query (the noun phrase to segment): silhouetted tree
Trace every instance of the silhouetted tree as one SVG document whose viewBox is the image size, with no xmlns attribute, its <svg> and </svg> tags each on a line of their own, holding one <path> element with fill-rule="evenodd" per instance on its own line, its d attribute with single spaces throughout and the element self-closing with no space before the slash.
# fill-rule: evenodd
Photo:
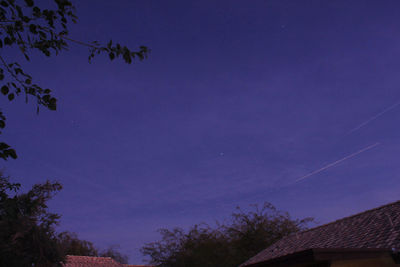
<svg viewBox="0 0 400 267">
<path fill-rule="evenodd" d="M 79 239 L 76 233 L 67 232 L 63 232 L 57 235 L 58 244 L 64 256 L 65 255 L 88 256 L 98 256 L 98 251 L 95 247 L 92 242 L 84 240 Z"/>
<path fill-rule="evenodd" d="M 231 218 L 227 223 L 223 224 L 218 223 L 217 227 L 213 228 L 206 224 L 194 225 L 187 232 L 179 228 L 175 228 L 171 230 L 165 229 L 159 230 L 161 237 L 160 241 L 147 244 L 142 248 L 142 253 L 150 258 L 151 263 L 163 267 L 236 267 L 245 261 L 281 238 L 287 235 L 306 229 L 307 224 L 313 220 L 309 218 L 301 220 L 291 218 L 288 213 L 277 211 L 275 207 L 268 203 L 266 203 L 260 208 L 255 204 L 255 211 L 245 212 L 239 208 L 232 214 Z"/>
<path fill-rule="evenodd" d="M 127 256 L 123 254 L 118 251 L 118 246 L 111 246 L 109 247 L 100 253 L 99 254 L 100 257 L 110 257 L 114 259 L 116 261 L 122 264 L 127 264 L 128 262 L 128 256 Z"/>
<path fill-rule="evenodd" d="M 51 89 L 43 88 L 34 82 L 33 77 L 24 71 L 20 63 L 6 57 L 6 51 L 13 49 L 22 53 L 28 62 L 30 59 L 29 54 L 34 51 L 39 51 L 48 57 L 59 54 L 61 52 L 67 50 L 69 43 L 73 43 L 85 46 L 89 48 L 89 61 L 96 55 L 100 53 L 105 53 L 109 55 L 110 60 L 120 57 L 127 63 L 131 63 L 135 59 L 143 60 L 147 55 L 148 49 L 144 46 L 140 46 L 137 51 L 132 51 L 125 46 L 110 41 L 105 45 L 101 45 L 96 41 L 88 43 L 72 39 L 69 35 L 68 26 L 71 22 L 76 23 L 77 19 L 75 12 L 75 8 L 69 0 L 53 0 L 53 7 L 36 5 L 39 3 L 43 5 L 43 1 L 25 0 L 0 0 L 0 51 L 5 53 L 0 54 L 0 93 L 7 97 L 9 101 L 13 101 L 17 95 L 24 95 L 27 103 L 30 96 L 35 100 L 38 113 L 40 105 L 50 110 L 56 110 L 57 104 L 57 100 L 53 95 Z M 14 149 L 4 142 L 0 142 L 0 158 L 7 159 L 10 157 L 15 159 L 17 155 Z M 0 130 L 4 129 L 6 125 L 6 116 L 0 111 Z"/>
<path fill-rule="evenodd" d="M 124 264 L 128 263 L 128 256 L 123 254 L 118 251 L 118 246 L 111 246 L 104 250 L 100 251 L 96 248 L 92 242 L 80 239 L 78 237 L 76 233 L 67 232 L 63 232 L 57 235 L 58 245 L 62 252 L 63 256 L 70 255 L 81 256 L 110 257 L 120 263 Z"/>
<path fill-rule="evenodd" d="M 55 266 L 63 260 L 63 254 L 58 245 L 58 241 L 55 232 L 55 226 L 59 220 L 59 215 L 49 212 L 47 206 L 48 201 L 62 186 L 58 183 L 52 183 L 48 181 L 42 184 L 36 184 L 27 193 L 19 193 L 20 185 L 15 183 L 11 183 L 8 178 L 0 174 L 0 266 Z"/>
<path fill-rule="evenodd" d="M 66 255 L 110 257 L 121 263 L 127 263 L 128 257 L 119 252 L 115 246 L 107 249 L 101 252 L 91 242 L 79 239 L 75 233 L 65 232 L 57 234 L 55 228 L 58 223 L 60 216 L 48 211 L 47 202 L 63 187 L 58 183 L 52 183 L 48 181 L 42 184 L 36 184 L 27 193 L 20 193 L 20 184 L 10 182 L 9 178 L 4 176 L 0 172 L 0 266 L 5 266 L 9 267 L 18 266 L 59 266 L 64 260 Z"/>
</svg>

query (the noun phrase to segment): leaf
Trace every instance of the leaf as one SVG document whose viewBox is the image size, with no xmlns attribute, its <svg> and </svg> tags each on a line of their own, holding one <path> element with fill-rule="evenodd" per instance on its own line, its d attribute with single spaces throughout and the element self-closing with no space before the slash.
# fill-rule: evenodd
<svg viewBox="0 0 400 267">
<path fill-rule="evenodd" d="M 56 110 L 56 103 L 57 99 L 55 98 L 50 98 L 49 103 L 49 104 L 48 108 L 51 110 Z"/>
<path fill-rule="evenodd" d="M 2 95 L 7 95 L 9 91 L 9 89 L 5 84 L 3 87 L 2 85 L 1 92 L 4 94 Z"/>
<path fill-rule="evenodd" d="M 10 101 L 12 101 L 15 97 L 16 96 L 12 93 L 8 95 L 9 102 Z"/>
<path fill-rule="evenodd" d="M 50 99 L 50 95 L 44 95 L 42 98 L 45 103 L 48 103 Z"/>
<path fill-rule="evenodd" d="M 125 62 L 130 64 L 131 62 L 131 56 L 129 52 L 125 50 L 125 52 L 123 54 L 123 58 L 125 61 Z"/>
<path fill-rule="evenodd" d="M 4 44 L 7 45 L 11 45 L 12 44 L 12 40 L 8 37 L 5 37 L 4 40 Z"/>
<path fill-rule="evenodd" d="M 16 151 L 13 149 L 9 149 L 8 152 L 9 156 L 10 156 L 14 159 L 18 158 L 17 157 Z"/>
<path fill-rule="evenodd" d="M 46 33 L 44 31 L 40 31 L 38 32 L 41 38 L 46 39 L 47 37 Z"/>
<path fill-rule="evenodd" d="M 34 4 L 33 0 L 25 0 L 25 4 L 26 3 L 28 7 L 32 7 Z"/>
<path fill-rule="evenodd" d="M 115 54 L 111 52 L 110 54 L 109 52 L 109 56 L 110 60 L 113 60 L 115 58 Z"/>
<path fill-rule="evenodd" d="M 36 34 L 37 32 L 36 28 L 38 27 L 34 24 L 30 24 L 29 26 L 29 30 L 33 33 Z"/>
<path fill-rule="evenodd" d="M 0 150 L 4 150 L 10 147 L 10 146 L 3 142 L 0 142 Z"/>
<path fill-rule="evenodd" d="M 40 8 L 36 6 L 34 7 L 33 8 L 33 12 L 39 15 L 40 15 Z"/>
</svg>

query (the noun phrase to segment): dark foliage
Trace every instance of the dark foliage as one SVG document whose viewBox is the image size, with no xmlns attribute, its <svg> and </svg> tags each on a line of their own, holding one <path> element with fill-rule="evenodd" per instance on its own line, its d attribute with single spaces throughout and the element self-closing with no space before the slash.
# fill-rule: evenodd
<svg viewBox="0 0 400 267">
<path fill-rule="evenodd" d="M 58 245 L 57 237 L 55 233 L 55 226 L 58 222 L 59 216 L 48 211 L 46 202 L 62 187 L 59 183 L 52 183 L 48 181 L 43 184 L 36 184 L 26 193 L 19 193 L 20 184 L 10 183 L 8 178 L 0 175 L 0 266 L 57 266 L 63 259 L 63 255 Z"/>
<path fill-rule="evenodd" d="M 110 257 L 118 262 L 123 264 L 128 263 L 128 257 L 119 252 L 117 246 L 111 246 L 103 251 L 99 251 L 93 244 L 92 242 L 80 239 L 78 237 L 75 233 L 63 232 L 57 235 L 58 245 L 62 252 L 63 256 L 70 255 L 81 256 Z"/>
<path fill-rule="evenodd" d="M 0 51 L 7 51 L 7 49 L 16 49 L 22 53 L 28 62 L 30 59 L 29 54 L 34 51 L 39 51 L 47 57 L 57 55 L 61 52 L 67 50 L 69 43 L 74 43 L 85 46 L 89 48 L 89 61 L 96 55 L 102 53 L 106 53 L 111 60 L 118 58 L 122 58 L 125 62 L 130 64 L 135 59 L 142 60 L 146 57 L 149 51 L 147 47 L 141 45 L 137 51 L 133 51 L 118 43 L 114 43 L 110 40 L 106 45 L 101 45 L 96 41 L 88 43 L 72 39 L 69 36 L 68 26 L 71 22 L 76 24 L 77 18 L 75 12 L 75 8 L 69 0 L 54 0 L 54 4 L 53 8 L 43 8 L 37 4 L 41 1 L 25 0 L 0 0 Z M 50 110 L 56 110 L 57 106 L 57 100 L 54 96 L 51 89 L 43 88 L 39 85 L 34 83 L 33 77 L 24 71 L 20 63 L 11 61 L 3 56 L 7 53 L 1 53 L 0 60 L 0 93 L 6 97 L 9 101 L 13 101 L 17 96 L 24 95 L 26 103 L 31 96 L 36 103 L 38 113 L 40 107 L 44 107 Z M 18 158 L 15 150 L 5 143 L 0 141 L 0 158 L 6 159 L 11 158 Z M 6 127 L 6 116 L 0 111 L 0 131 Z"/>
<path fill-rule="evenodd" d="M 63 255 L 89 256 L 98 256 L 98 251 L 91 242 L 84 240 L 79 239 L 75 233 L 65 232 L 63 232 L 57 235 L 58 244 L 61 250 Z"/>
<path fill-rule="evenodd" d="M 255 211 L 245 212 L 238 208 L 232 215 L 230 220 L 226 223 L 213 228 L 205 224 L 197 225 L 190 228 L 187 232 L 179 228 L 171 229 L 173 230 L 163 229 L 159 230 L 161 237 L 160 241 L 147 244 L 142 248 L 142 253 L 150 258 L 151 263 L 163 267 L 236 267 L 245 261 L 281 238 L 285 236 L 305 229 L 307 224 L 313 220 L 309 218 L 301 220 L 291 219 L 288 213 L 284 213 L 277 211 L 275 207 L 266 202 L 261 209 L 254 205 Z"/>
<path fill-rule="evenodd" d="M 101 252 L 89 241 L 79 239 L 75 233 L 65 232 L 57 234 L 55 228 L 58 223 L 60 216 L 48 211 L 47 202 L 63 187 L 58 183 L 52 183 L 48 181 L 42 184 L 36 184 L 27 193 L 20 193 L 20 184 L 10 182 L 8 177 L 4 177 L 0 172 L 0 266 L 35 266 L 39 267 L 58 266 L 64 261 L 66 255 L 93 256 L 110 257 L 121 263 L 127 263 L 127 256 L 120 253 L 115 247 L 111 247 Z"/>
<path fill-rule="evenodd" d="M 110 246 L 110 247 L 103 251 L 99 253 L 99 256 L 102 257 L 110 257 L 114 259 L 116 261 L 122 264 L 127 264 L 128 262 L 128 257 L 125 255 L 124 255 L 118 251 L 118 246 Z"/>
</svg>

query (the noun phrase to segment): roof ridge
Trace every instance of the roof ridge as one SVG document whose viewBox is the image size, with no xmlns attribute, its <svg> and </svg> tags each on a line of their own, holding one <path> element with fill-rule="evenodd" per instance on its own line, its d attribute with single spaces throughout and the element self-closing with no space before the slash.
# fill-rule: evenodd
<svg viewBox="0 0 400 267">
<path fill-rule="evenodd" d="M 107 257 L 101 256 L 95 256 L 79 255 L 65 255 L 68 257 L 80 257 L 95 258 L 108 258 L 112 259 L 112 257 L 106 256 Z"/>
<path fill-rule="evenodd" d="M 374 208 L 364 211 L 351 215 L 338 219 L 334 221 L 317 226 L 306 230 L 288 235 L 287 237 L 298 234 L 302 234 L 319 228 L 324 227 L 328 225 L 336 223 L 344 220 L 349 219 L 353 217 L 359 216 L 363 214 L 375 211 L 392 205 L 399 204 L 400 202 L 400 200 L 399 200 L 386 204 L 382 205 L 378 207 Z"/>
<path fill-rule="evenodd" d="M 105 256 L 95 256 L 81 255 L 67 255 L 65 256 L 79 257 L 83 257 L 98 258 L 111 258 L 113 257 Z"/>
<path fill-rule="evenodd" d="M 254 266 L 255 263 L 267 261 L 298 252 L 314 249 L 326 248 L 329 249 L 345 249 L 384 248 L 400 250 L 400 241 L 398 237 L 400 233 L 399 229 L 400 225 L 400 217 L 399 213 L 400 205 L 400 200 L 367 210 L 327 223 L 302 231 L 288 235 L 282 238 L 257 254 L 240 266 Z"/>
</svg>

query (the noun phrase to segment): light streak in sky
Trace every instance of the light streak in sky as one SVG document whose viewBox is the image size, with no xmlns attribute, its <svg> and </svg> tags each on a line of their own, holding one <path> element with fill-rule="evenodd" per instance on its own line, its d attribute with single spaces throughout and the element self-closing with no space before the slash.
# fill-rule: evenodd
<svg viewBox="0 0 400 267">
<path fill-rule="evenodd" d="M 347 133 L 350 134 L 355 131 L 356 131 L 361 128 L 368 124 L 372 121 L 388 112 L 389 111 L 395 108 L 399 105 L 400 105 L 400 102 L 398 102 L 392 105 L 380 112 L 373 116 L 356 127 Z"/>
<path fill-rule="evenodd" d="M 306 175 L 302 176 L 294 182 L 298 182 L 309 177 L 325 170 L 338 164 L 359 154 L 375 147 L 379 145 L 381 143 L 376 143 L 372 145 L 371 145 L 360 150 L 334 162 L 327 165 Z"/>
</svg>

